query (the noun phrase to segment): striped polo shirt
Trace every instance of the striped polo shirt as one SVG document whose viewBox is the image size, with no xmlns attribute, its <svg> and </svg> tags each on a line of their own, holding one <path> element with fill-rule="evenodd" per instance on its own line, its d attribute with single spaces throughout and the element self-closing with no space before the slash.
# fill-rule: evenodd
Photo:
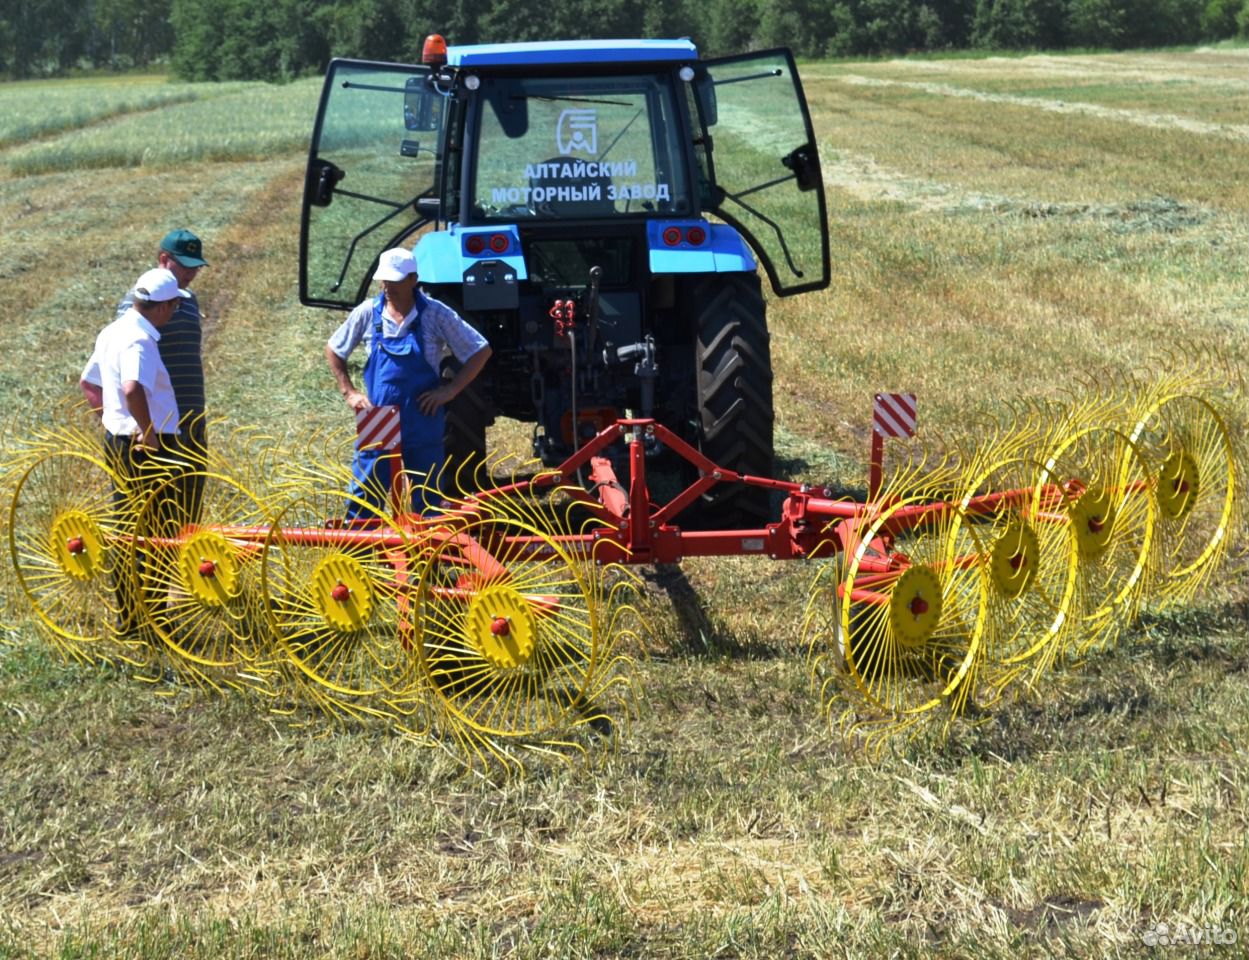
<svg viewBox="0 0 1249 960">
<path fill-rule="evenodd" d="M 202 417 L 206 408 L 204 377 L 202 358 L 202 318 L 196 297 L 193 293 L 190 297 L 181 300 L 181 304 L 170 320 L 162 330 L 158 345 L 161 358 L 169 374 L 179 410 L 184 419 Z M 120 317 L 133 305 L 134 291 L 132 287 L 118 306 L 115 316 Z"/>
</svg>

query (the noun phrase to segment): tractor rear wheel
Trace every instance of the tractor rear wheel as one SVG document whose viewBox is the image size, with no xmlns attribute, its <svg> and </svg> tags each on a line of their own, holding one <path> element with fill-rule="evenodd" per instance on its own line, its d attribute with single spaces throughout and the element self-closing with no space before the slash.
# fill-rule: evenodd
<svg viewBox="0 0 1249 960">
<path fill-rule="evenodd" d="M 773 419 L 772 374 L 765 306 L 758 275 L 735 273 L 699 277 L 688 289 L 690 314 L 695 320 L 695 364 L 698 417 L 698 445 L 702 453 L 721 467 L 744 475 L 771 476 L 773 465 Z M 725 484 L 712 488 L 703 498 L 699 518 L 699 525 L 728 528 L 755 525 L 770 519 L 770 497 L 767 489 Z"/>
<path fill-rule="evenodd" d="M 458 471 L 461 483 L 469 483 L 484 464 L 486 453 L 486 428 L 493 420 L 493 411 L 490 397 L 479 376 L 446 405 L 444 435 L 445 455 L 449 463 L 448 470 L 444 475 L 443 492 L 449 494 L 457 493 L 454 484 Z M 442 375 L 444 382 L 452 379 L 462 366 L 452 356 L 443 362 Z"/>
<path fill-rule="evenodd" d="M 487 485 L 478 474 L 484 467 L 486 452 L 486 430 L 494 421 L 496 412 L 486 383 L 490 375 L 488 367 L 445 406 L 444 452 L 448 465 L 441 482 L 444 494 L 468 493 Z M 465 316 L 458 294 L 441 287 L 435 294 L 440 300 L 463 317 L 467 323 L 480 330 L 471 315 Z M 453 355 L 443 359 L 440 373 L 444 382 L 452 380 L 463 366 Z M 457 478 L 460 485 L 472 489 L 457 490 Z"/>
</svg>

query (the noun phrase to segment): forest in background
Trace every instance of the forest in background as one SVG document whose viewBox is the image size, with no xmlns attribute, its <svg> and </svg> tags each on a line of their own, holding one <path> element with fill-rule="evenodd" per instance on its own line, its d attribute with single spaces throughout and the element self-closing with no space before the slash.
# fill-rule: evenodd
<svg viewBox="0 0 1249 960">
<path fill-rule="evenodd" d="M 424 34 L 438 31 L 454 44 L 552 39 L 691 36 L 706 57 L 786 45 L 804 57 L 840 57 L 982 49 L 1001 50 L 1123 49 L 1181 45 L 1249 36 L 1249 0 L 561 0 L 539 7 L 524 0 L 273 0 L 258 5 L 251 0 L 20 0 L 0 12 L 0 76 L 19 79 L 101 68 L 123 70 L 164 65 L 183 80 L 284 80 L 322 72 L 331 56 L 407 61 L 417 58 Z"/>
</svg>

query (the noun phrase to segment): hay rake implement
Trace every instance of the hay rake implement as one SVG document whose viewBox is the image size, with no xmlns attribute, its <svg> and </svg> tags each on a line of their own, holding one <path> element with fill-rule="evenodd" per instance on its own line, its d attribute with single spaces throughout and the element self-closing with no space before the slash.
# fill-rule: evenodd
<svg viewBox="0 0 1249 960">
<path fill-rule="evenodd" d="M 696 557 L 749 556 L 812 561 L 814 573 L 801 628 L 819 705 L 833 722 L 864 733 L 869 744 L 984 712 L 1010 691 L 1037 692 L 1055 667 L 1115 643 L 1143 603 L 1182 604 L 1215 575 L 1238 528 L 1239 450 L 1208 378 L 1175 375 L 1147 384 L 1129 384 L 1135 404 L 1101 401 L 1020 409 L 1009 425 L 980 430 L 976 449 L 936 456 L 911 440 L 887 480 L 882 468 L 885 434 L 907 434 L 914 399 L 879 397 L 868 499 L 837 498 L 830 489 L 726 471 L 653 419 L 622 419 L 604 428 L 559 467 L 490 488 L 488 463 L 474 472 L 474 494 L 448 498 L 440 514 L 424 518 L 407 511 L 413 479 L 396 472 L 385 510 L 358 500 L 359 519 L 347 520 L 346 468 L 306 469 L 276 441 L 255 435 L 203 463 L 171 462 L 127 483 L 95 452 L 89 430 L 61 428 L 39 432 L 11 455 L 4 476 L 10 551 L 18 583 L 39 625 L 66 659 L 126 661 L 148 680 L 173 674 L 188 685 L 255 692 L 274 711 L 342 720 L 381 720 L 406 736 L 449 749 L 469 766 L 519 767 L 527 753 L 584 751 L 633 712 L 633 657 L 646 647 L 627 567 Z M 714 488 L 724 483 L 762 488 L 781 502 L 775 521 L 747 529 L 690 530 L 678 522 Z M 655 501 L 647 479 L 649 454 L 661 447 L 686 465 L 691 482 L 665 502 Z"/>
</svg>

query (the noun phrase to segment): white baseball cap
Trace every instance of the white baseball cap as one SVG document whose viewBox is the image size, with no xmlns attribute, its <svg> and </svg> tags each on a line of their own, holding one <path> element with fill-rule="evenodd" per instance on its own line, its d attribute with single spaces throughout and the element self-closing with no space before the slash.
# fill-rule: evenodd
<svg viewBox="0 0 1249 960">
<path fill-rule="evenodd" d="M 176 278 L 170 270 L 162 268 L 156 268 L 146 272 L 139 277 L 135 284 L 136 299 L 152 302 L 165 302 L 179 297 L 188 298 L 192 295 L 187 291 L 179 288 Z"/>
<path fill-rule="evenodd" d="M 380 254 L 378 266 L 373 278 L 377 280 L 392 281 L 401 281 L 418 271 L 415 259 L 411 252 L 403 248 L 392 248 Z"/>
</svg>

